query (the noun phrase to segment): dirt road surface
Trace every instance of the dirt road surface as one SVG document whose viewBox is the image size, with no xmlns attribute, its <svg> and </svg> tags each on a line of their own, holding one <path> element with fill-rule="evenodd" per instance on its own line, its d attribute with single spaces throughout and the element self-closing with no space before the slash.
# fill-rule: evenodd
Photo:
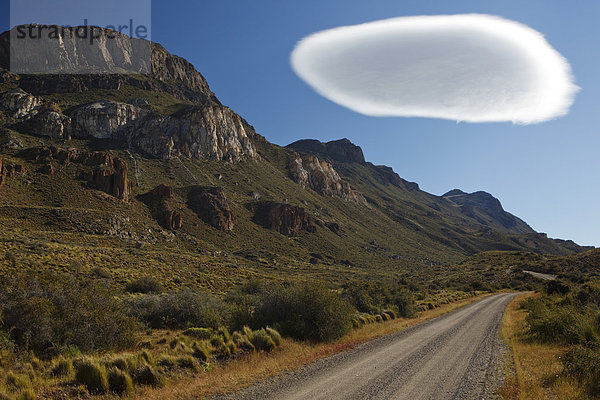
<svg viewBox="0 0 600 400">
<path fill-rule="evenodd" d="M 309 400 L 324 399 L 413 399 L 494 399 L 494 392 L 501 383 L 504 357 L 504 346 L 500 337 L 500 326 L 505 307 L 516 294 L 498 294 L 483 299 L 465 307 L 417 326 L 367 343 L 350 350 L 308 365 L 297 371 L 276 377 L 242 391 L 219 398 L 235 400 L 258 399 Z"/>
</svg>

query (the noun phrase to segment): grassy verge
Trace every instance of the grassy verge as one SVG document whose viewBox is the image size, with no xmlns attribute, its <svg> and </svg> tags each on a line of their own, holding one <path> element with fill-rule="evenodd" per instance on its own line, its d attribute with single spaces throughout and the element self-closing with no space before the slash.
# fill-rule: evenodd
<svg viewBox="0 0 600 400">
<path fill-rule="evenodd" d="M 490 295 L 483 294 L 440 306 L 434 309 L 423 312 L 417 318 L 411 319 L 401 318 L 381 323 L 366 325 L 359 329 L 354 330 L 343 338 L 332 343 L 313 344 L 285 339 L 279 349 L 271 353 L 260 353 L 252 354 L 240 360 L 233 361 L 224 365 L 216 366 L 207 373 L 187 379 L 185 378 L 159 389 L 146 388 L 136 394 L 137 399 L 179 399 L 202 398 L 233 391 L 297 368 L 317 360 L 352 348 L 364 342 L 414 326 L 472 303 Z"/>
<path fill-rule="evenodd" d="M 540 296 L 530 292 L 516 296 L 508 306 L 503 319 L 502 334 L 509 347 L 508 361 L 505 373 L 505 382 L 499 393 L 502 399 L 569 399 L 582 399 L 586 398 L 579 385 L 575 380 L 563 374 L 563 368 L 560 357 L 568 348 L 564 346 L 555 344 L 540 344 L 529 339 L 526 334 L 527 325 L 526 320 L 527 312 L 520 308 L 521 303 L 529 298 Z"/>
</svg>

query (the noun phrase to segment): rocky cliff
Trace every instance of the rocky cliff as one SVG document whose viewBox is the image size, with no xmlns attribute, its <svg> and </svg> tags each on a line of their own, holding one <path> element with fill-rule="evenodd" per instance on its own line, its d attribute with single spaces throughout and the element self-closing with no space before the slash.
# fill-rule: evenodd
<svg viewBox="0 0 600 400">
<path fill-rule="evenodd" d="M 333 165 L 341 169 L 344 168 L 344 164 L 357 164 L 367 167 L 373 171 L 375 178 L 385 185 L 390 184 L 402 189 L 412 191 L 420 189 L 418 184 L 406 180 L 402 178 L 389 167 L 385 166 L 377 166 L 365 160 L 362 149 L 346 138 L 324 143 L 317 140 L 306 139 L 297 141 L 286 146 L 304 156 L 316 156 L 324 160 L 331 161 Z"/>
<path fill-rule="evenodd" d="M 313 155 L 306 155 L 302 156 L 295 154 L 290 163 L 289 169 L 292 179 L 304 188 L 310 188 L 324 196 L 336 196 L 348 201 L 352 201 L 367 206 L 367 202 L 363 195 L 352 189 L 348 183 L 342 179 L 330 163 L 322 160 Z"/>
<path fill-rule="evenodd" d="M 18 76 L 2 70 L 3 80 L 13 81 L 21 87 L 0 94 L 0 109 L 5 110 L 20 122 L 14 127 L 24 132 L 68 140 L 72 137 L 106 139 L 125 143 L 128 148 L 153 157 L 170 158 L 181 155 L 201 159 L 237 161 L 259 157 L 251 139 L 256 135 L 253 128 L 229 108 L 222 106 L 200 73 L 187 60 L 170 54 L 160 45 L 98 28 L 100 35 L 97 46 L 83 46 L 79 41 L 71 41 L 63 31 L 64 40 L 43 41 L 45 47 L 54 46 L 50 51 L 36 51 L 35 47 L 21 53 L 20 57 L 31 57 L 31 63 L 57 63 L 52 69 L 69 71 L 79 68 L 84 70 L 91 65 L 99 65 L 111 73 L 24 75 Z M 52 102 L 43 98 L 46 94 L 80 93 L 83 99 L 87 91 L 100 89 L 114 92 L 117 97 L 123 86 L 133 87 L 137 90 L 165 93 L 188 102 L 185 109 L 169 115 L 158 113 L 146 100 L 134 99 L 128 102 L 105 100 L 78 104 L 63 112 L 52 107 Z M 135 62 L 144 56 L 136 53 L 144 50 L 145 45 L 152 51 L 146 76 L 122 73 L 130 67 L 134 71 L 142 67 Z M 9 33 L 0 34 L 0 66 L 7 68 L 10 64 Z M 106 39 L 109 34 L 115 39 Z"/>
</svg>

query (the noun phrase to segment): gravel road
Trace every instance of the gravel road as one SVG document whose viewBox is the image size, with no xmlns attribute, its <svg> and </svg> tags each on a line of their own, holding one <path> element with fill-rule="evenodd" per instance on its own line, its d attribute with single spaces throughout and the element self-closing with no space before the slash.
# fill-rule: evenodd
<svg viewBox="0 0 600 400">
<path fill-rule="evenodd" d="M 523 271 L 523 272 L 531 275 L 537 278 L 548 281 L 552 280 L 556 280 L 556 276 L 554 275 L 541 273 L 532 271 L 524 270 Z"/>
<path fill-rule="evenodd" d="M 504 354 L 504 348 L 499 332 L 504 309 L 515 294 L 499 294 L 491 296 L 460 309 L 412 328 L 369 342 L 350 350 L 305 366 L 299 370 L 276 377 L 240 392 L 218 398 L 235 400 L 250 399 L 311 399 L 411 399 L 485 399 L 494 398 L 494 392 L 501 383 Z"/>
</svg>

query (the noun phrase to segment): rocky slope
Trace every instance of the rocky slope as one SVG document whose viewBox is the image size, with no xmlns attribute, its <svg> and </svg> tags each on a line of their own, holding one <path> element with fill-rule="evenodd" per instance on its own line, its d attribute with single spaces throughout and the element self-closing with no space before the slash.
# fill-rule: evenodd
<svg viewBox="0 0 600 400">
<path fill-rule="evenodd" d="M 149 271 L 147 275 L 162 274 L 165 280 L 175 279 L 171 269 L 195 283 L 219 265 L 210 280 L 230 283 L 236 279 L 273 273 L 279 280 L 282 276 L 344 281 L 367 275 L 416 279 L 429 274 L 435 280 L 444 266 L 484 250 L 522 250 L 565 255 L 586 250 L 572 242 L 554 240 L 531 230 L 523 221 L 505 212 L 492 196 L 452 193 L 438 197 L 420 190 L 418 184 L 404 180 L 393 169 L 367 162 L 360 147 L 345 139 L 327 143 L 306 139 L 284 148 L 271 144 L 235 112 L 221 104 L 192 65 L 153 44 L 154 70 L 146 76 L 117 74 L 101 75 L 16 75 L 0 69 L 0 219 L 6 236 L 0 231 L 0 246 L 15 236 L 29 237 L 31 231 L 43 232 L 59 242 L 90 248 L 89 243 L 101 243 L 109 249 L 133 248 L 132 255 L 149 245 L 153 260 L 160 260 L 161 269 Z M 135 268 L 150 268 L 143 256 L 127 260 Z M 6 63 L 6 34 L 0 36 L 0 61 Z M 195 261 L 184 268 L 172 261 L 183 254 Z M 132 275 L 126 270 L 115 267 L 115 277 L 125 280 Z M 58 268 L 70 264 L 62 259 Z M 196 266 L 199 257 L 204 267 Z"/>
</svg>

